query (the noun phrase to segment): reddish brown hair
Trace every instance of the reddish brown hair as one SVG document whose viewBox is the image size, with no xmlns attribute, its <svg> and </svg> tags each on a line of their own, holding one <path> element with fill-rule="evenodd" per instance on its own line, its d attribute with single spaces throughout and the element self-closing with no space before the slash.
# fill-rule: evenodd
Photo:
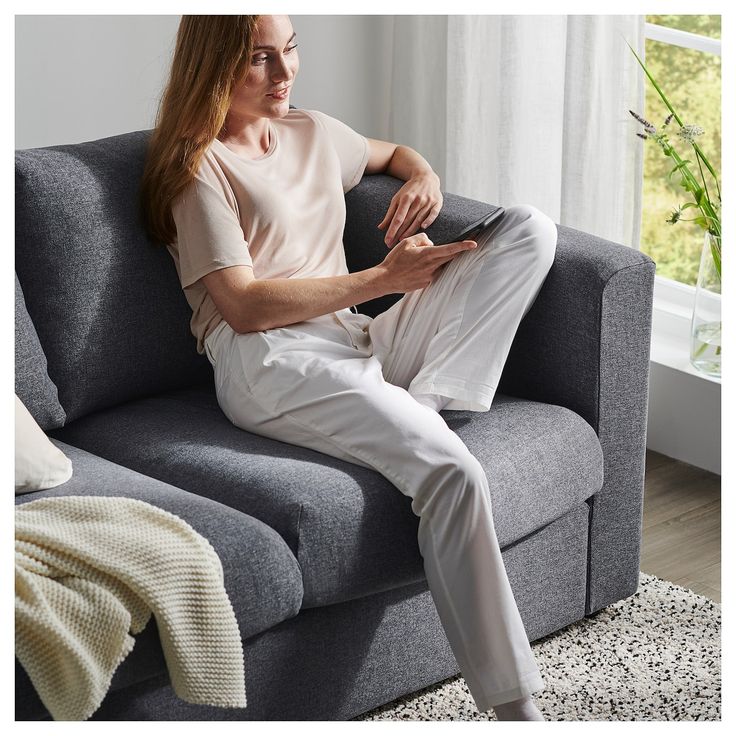
<svg viewBox="0 0 736 736">
<path fill-rule="evenodd" d="M 176 238 L 176 229 L 171 210 L 174 201 L 193 179 L 206 149 L 222 128 L 229 110 L 235 85 L 247 75 L 259 15 L 245 16 L 183 16 L 180 22 L 168 81 L 160 101 L 154 130 L 150 139 L 140 190 L 140 202 L 144 225 L 151 239 L 157 244 L 169 244 Z"/>
</svg>

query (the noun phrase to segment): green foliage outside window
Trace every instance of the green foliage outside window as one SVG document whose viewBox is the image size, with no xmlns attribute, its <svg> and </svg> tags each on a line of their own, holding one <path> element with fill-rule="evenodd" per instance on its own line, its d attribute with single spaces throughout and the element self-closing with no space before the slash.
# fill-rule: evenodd
<svg viewBox="0 0 736 736">
<path fill-rule="evenodd" d="M 697 124 L 706 131 L 698 139 L 698 144 L 717 172 L 721 172 L 721 58 L 716 55 L 650 40 L 646 40 L 644 62 L 685 124 Z M 679 186 L 677 176 L 668 181 L 671 162 L 653 141 L 646 141 L 644 147 L 644 178 L 641 249 L 656 261 L 658 275 L 692 285 L 696 283 L 704 231 L 694 223 L 682 222 L 672 225 L 666 222 L 674 208 L 686 201 L 686 194 Z M 651 15 L 646 17 L 647 22 L 720 39 L 721 29 L 721 15 Z M 646 100 L 644 117 L 659 128 L 670 113 L 650 83 L 645 80 Z"/>
</svg>

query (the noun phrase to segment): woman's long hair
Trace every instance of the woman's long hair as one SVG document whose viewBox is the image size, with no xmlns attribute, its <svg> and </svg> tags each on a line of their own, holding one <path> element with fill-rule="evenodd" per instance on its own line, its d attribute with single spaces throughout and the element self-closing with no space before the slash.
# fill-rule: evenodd
<svg viewBox="0 0 736 736">
<path fill-rule="evenodd" d="M 150 139 L 139 194 L 144 227 L 154 243 L 164 245 L 176 239 L 176 228 L 172 215 L 172 203 L 194 178 L 204 152 L 223 127 L 236 84 L 248 74 L 258 15 L 245 16 L 182 16 L 178 29 L 175 49 L 168 82 L 159 104 L 155 127 Z"/>
</svg>

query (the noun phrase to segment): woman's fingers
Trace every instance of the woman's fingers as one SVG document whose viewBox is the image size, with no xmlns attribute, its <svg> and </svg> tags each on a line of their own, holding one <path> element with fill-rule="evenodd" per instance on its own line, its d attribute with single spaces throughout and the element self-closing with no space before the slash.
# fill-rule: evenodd
<svg viewBox="0 0 736 736">
<path fill-rule="evenodd" d="M 426 217 L 425 210 L 421 209 L 416 213 L 407 226 L 404 231 L 399 234 L 398 239 L 400 240 L 415 234 L 420 230 L 420 224 Z"/>
<path fill-rule="evenodd" d="M 436 218 L 435 207 L 430 207 L 414 206 L 404 219 L 405 225 L 399 229 L 394 239 L 397 242 L 413 235 L 429 226 Z M 422 225 L 423 222 L 429 222 L 426 226 Z M 387 240 L 387 243 L 392 241 Z"/>
<path fill-rule="evenodd" d="M 428 228 L 434 221 L 437 217 L 442 207 L 442 203 L 440 202 L 431 207 L 427 215 L 421 225 L 421 228 L 424 229 Z"/>
<path fill-rule="evenodd" d="M 383 229 L 388 224 L 388 229 L 385 236 L 386 245 L 392 245 L 430 226 L 438 216 L 442 207 L 442 203 L 429 204 L 423 203 L 418 199 L 413 199 L 406 197 L 395 197 L 392 201 L 384 220 L 378 225 L 379 229 Z"/>
<path fill-rule="evenodd" d="M 387 224 L 391 222 L 395 211 L 398 205 L 398 200 L 394 197 L 391 201 L 389 207 L 385 216 L 381 223 L 377 226 L 382 230 Z"/>
<path fill-rule="evenodd" d="M 459 253 L 466 250 L 471 250 L 477 247 L 477 241 L 466 240 L 435 246 L 431 251 L 431 257 L 436 258 L 439 260 L 449 260 Z"/>
<path fill-rule="evenodd" d="M 405 202 L 399 205 L 388 229 L 385 240 L 387 244 L 396 241 L 403 239 L 403 237 L 397 237 L 398 232 L 403 232 L 406 228 L 404 224 L 406 221 L 411 208 L 409 202 Z"/>
</svg>

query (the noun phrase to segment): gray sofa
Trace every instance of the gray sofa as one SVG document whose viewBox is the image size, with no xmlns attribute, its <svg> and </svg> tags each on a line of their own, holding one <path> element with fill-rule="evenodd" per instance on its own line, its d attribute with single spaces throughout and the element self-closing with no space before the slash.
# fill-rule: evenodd
<svg viewBox="0 0 736 736">
<path fill-rule="evenodd" d="M 169 254 L 146 240 L 136 201 L 149 131 L 138 131 L 93 142 L 16 151 L 16 392 L 51 439 L 73 461 L 74 477 L 59 487 L 15 498 L 21 504 L 40 497 L 83 494 L 126 496 L 144 500 L 183 518 L 210 541 L 220 557 L 244 644 L 248 708 L 228 709 L 191 705 L 177 698 L 171 688 L 153 617 L 118 670 L 107 696 L 92 720 L 345 720 L 458 673 L 426 583 L 410 501 L 377 472 L 307 449 L 250 434 L 233 426 L 218 407 L 209 362 L 197 353 L 189 327 L 190 313 Z M 641 252 L 560 225 L 556 260 L 534 305 L 520 326 L 490 412 L 443 411 L 442 416 L 483 464 L 490 483 L 495 524 L 508 574 L 531 642 L 636 592 L 638 583 L 654 262 Z M 347 222 L 344 239 L 351 272 L 376 264 L 386 255 L 382 232 L 376 228 L 401 182 L 388 176 L 367 176 L 346 196 Z M 484 212 L 485 204 L 447 193 L 441 214 L 427 234 L 439 243 Z M 16 659 L 16 720 L 50 718 Z M 393 295 L 358 307 L 373 316 L 400 297 Z"/>
</svg>

